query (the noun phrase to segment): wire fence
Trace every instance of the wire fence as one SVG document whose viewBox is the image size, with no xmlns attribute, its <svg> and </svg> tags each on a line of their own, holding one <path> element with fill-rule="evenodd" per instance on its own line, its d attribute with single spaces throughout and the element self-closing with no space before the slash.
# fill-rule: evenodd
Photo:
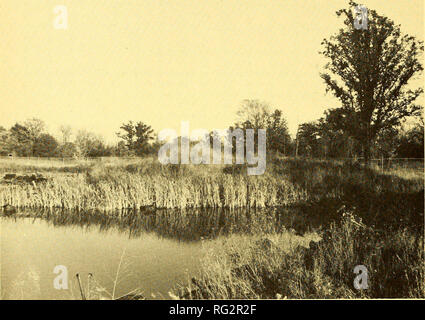
<svg viewBox="0 0 425 320">
<path fill-rule="evenodd" d="M 26 161 L 34 163 L 49 162 L 47 161 L 58 163 L 67 163 L 69 164 L 77 162 L 79 163 L 84 162 L 109 162 L 144 159 L 148 157 L 126 156 L 92 157 L 35 157 L 7 156 L 0 156 L 0 160 L 10 161 L 11 162 Z M 408 169 L 424 171 L 424 158 L 381 158 L 377 159 L 370 159 L 368 165 L 376 169 L 386 170 L 399 169 Z M 337 159 L 319 159 L 323 161 L 334 161 L 343 162 L 350 161 L 354 162 L 356 161 L 361 164 L 364 164 L 364 158 L 339 158 Z"/>
<path fill-rule="evenodd" d="M 120 157 L 113 156 L 105 157 L 33 157 L 11 156 L 0 156 L 0 160 L 3 160 L 12 162 L 25 161 L 37 163 L 42 162 L 49 162 L 47 161 L 56 162 L 68 163 L 79 162 L 106 162 L 124 160 L 130 160 L 143 159 L 143 157 L 130 157 L 126 156 Z"/>
<path fill-rule="evenodd" d="M 419 170 L 424 171 L 424 158 L 382 158 L 380 159 L 370 159 L 370 166 L 378 168 L 382 170 L 403 169 Z"/>
</svg>

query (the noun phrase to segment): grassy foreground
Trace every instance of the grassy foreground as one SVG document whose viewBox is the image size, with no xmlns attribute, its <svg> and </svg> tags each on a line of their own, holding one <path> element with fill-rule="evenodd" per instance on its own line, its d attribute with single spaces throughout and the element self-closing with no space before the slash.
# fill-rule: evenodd
<svg viewBox="0 0 425 320">
<path fill-rule="evenodd" d="M 423 173 L 401 170 L 390 172 L 381 172 L 356 168 L 350 165 L 339 166 L 334 163 L 283 161 L 278 160 L 275 170 L 286 175 L 292 182 L 303 188 L 309 197 L 304 205 L 306 213 L 301 224 L 308 225 L 313 220 L 319 220 L 321 226 L 318 230 L 320 241 L 307 233 L 300 237 L 288 231 L 250 236 L 234 236 L 214 241 L 222 241 L 221 245 L 206 244 L 208 254 L 203 264 L 201 275 L 173 291 L 176 297 L 188 299 L 242 299 L 331 298 L 425 298 L 424 213 Z M 363 264 L 368 270 L 368 290 L 357 290 L 354 286 L 354 267 Z"/>
<path fill-rule="evenodd" d="M 385 298 L 425 298 L 425 264 L 423 236 L 416 236 L 405 229 L 389 234 L 381 234 L 369 229 L 359 227 L 349 218 L 344 218 L 340 224 L 332 224 L 324 238 L 318 242 L 310 235 L 300 237 L 288 232 L 273 235 L 241 236 L 235 235 L 226 239 L 214 240 L 221 242 L 221 248 L 217 250 L 217 244 L 206 244 L 207 257 L 203 262 L 201 275 L 188 283 L 176 288 L 173 293 L 175 298 L 194 299 L 272 299 Z M 368 271 L 368 290 L 358 290 L 354 288 L 355 265 L 364 265 Z"/>
</svg>

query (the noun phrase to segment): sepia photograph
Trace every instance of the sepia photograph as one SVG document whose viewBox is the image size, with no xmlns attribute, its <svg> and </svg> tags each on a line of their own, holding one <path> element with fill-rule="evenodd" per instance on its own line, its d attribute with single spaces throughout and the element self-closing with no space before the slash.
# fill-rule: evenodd
<svg viewBox="0 0 425 320">
<path fill-rule="evenodd" d="M 420 300 L 425 299 L 424 199 L 424 0 L 407 0 L 245 0 L 0 0 L 0 300 L 157 300 L 166 316 L 187 318 L 228 315 L 261 315 L 260 300 Z"/>
</svg>

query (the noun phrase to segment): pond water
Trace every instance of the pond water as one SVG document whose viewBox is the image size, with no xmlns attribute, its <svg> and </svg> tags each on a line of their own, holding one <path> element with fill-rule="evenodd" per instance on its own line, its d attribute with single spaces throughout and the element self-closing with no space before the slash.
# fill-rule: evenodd
<svg viewBox="0 0 425 320">
<path fill-rule="evenodd" d="M 81 299 L 80 291 L 75 274 L 80 274 L 83 287 L 87 289 L 89 272 L 93 275 L 90 285 L 104 288 L 116 298 L 139 288 L 147 299 L 169 298 L 168 292 L 179 283 L 184 284 L 198 273 L 203 258 L 202 240 L 225 236 L 234 233 L 250 233 L 279 231 L 285 221 L 286 226 L 294 224 L 291 217 L 297 216 L 289 212 L 276 214 L 272 211 L 241 210 L 225 211 L 203 209 L 182 212 L 169 210 L 159 211 L 152 215 L 134 214 L 134 212 L 122 212 L 114 214 L 99 212 L 73 212 L 61 211 L 19 212 L 15 217 L 1 217 L 1 299 Z M 56 290 L 53 284 L 58 274 L 54 274 L 54 268 L 59 265 L 66 266 L 68 273 L 68 290 Z M 106 298 L 109 294 L 102 293 Z"/>
<path fill-rule="evenodd" d="M 104 231 L 94 228 L 85 228 L 78 226 L 54 226 L 47 221 L 42 219 L 22 218 L 15 220 L 1 218 L 1 269 L 2 299 L 80 299 L 80 293 L 75 274 L 80 273 L 83 286 L 87 287 L 88 273 L 92 273 L 96 282 L 112 293 L 116 272 L 120 266 L 114 297 L 118 297 L 140 287 L 145 296 L 151 298 L 168 298 L 168 291 L 178 282 L 187 281 L 188 276 L 196 274 L 201 258 L 201 244 L 197 242 L 183 242 L 162 238 L 153 233 L 145 233 L 135 238 L 114 228 Z M 59 275 L 52 272 L 57 265 L 64 265 L 68 269 L 69 290 L 59 290 L 54 288 L 54 279 Z"/>
</svg>

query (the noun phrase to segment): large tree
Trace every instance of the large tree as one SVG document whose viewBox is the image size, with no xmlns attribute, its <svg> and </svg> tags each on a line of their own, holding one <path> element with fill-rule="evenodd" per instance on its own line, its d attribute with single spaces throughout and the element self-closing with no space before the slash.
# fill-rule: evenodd
<svg viewBox="0 0 425 320">
<path fill-rule="evenodd" d="M 37 118 L 32 118 L 25 121 L 24 120 L 23 126 L 27 128 L 29 135 L 30 141 L 35 142 L 37 138 L 39 138 L 44 131 L 45 131 L 45 122 Z"/>
<path fill-rule="evenodd" d="M 66 125 L 61 125 L 59 129 L 61 133 L 62 137 L 62 144 L 66 144 L 70 142 L 70 138 L 72 134 L 72 130 L 70 126 Z"/>
<path fill-rule="evenodd" d="M 33 154 L 34 156 L 43 157 L 53 157 L 57 155 L 56 150 L 58 146 L 58 144 L 55 138 L 51 135 L 46 133 L 41 133 L 35 140 L 33 144 Z"/>
<path fill-rule="evenodd" d="M 17 123 L 9 129 L 10 132 L 8 142 L 7 142 L 11 150 L 15 151 L 17 155 L 22 156 L 32 156 L 33 154 L 32 146 L 33 142 L 31 139 L 31 134 L 28 128 L 18 123 Z"/>
<path fill-rule="evenodd" d="M 108 156 L 110 155 L 110 151 L 105 145 L 101 136 L 97 136 L 97 135 L 91 132 L 85 130 L 81 130 L 76 133 L 75 143 L 77 150 L 77 154 L 81 157 L 93 157 Z"/>
<path fill-rule="evenodd" d="M 258 100 L 252 99 L 245 99 L 239 108 L 236 113 L 237 118 L 236 127 L 244 127 L 248 126 L 255 129 L 266 129 L 270 115 L 270 106 L 266 103 Z"/>
<path fill-rule="evenodd" d="M 388 18 L 378 14 L 375 10 L 368 10 L 368 29 L 356 29 L 354 25 L 355 17 L 352 10 L 358 5 L 350 0 L 349 8 L 337 11 L 337 16 L 343 16 L 345 27 L 340 29 L 338 33 L 322 42 L 324 49 L 321 53 L 327 58 L 326 71 L 320 75 L 325 82 L 327 91 L 331 91 L 341 102 L 343 110 L 351 125 L 345 128 L 356 139 L 362 144 L 365 161 L 369 162 L 371 145 L 380 131 L 396 126 L 406 117 L 419 114 L 422 107 L 414 102 L 423 91 L 423 88 L 411 89 L 408 85 L 410 80 L 424 69 L 419 58 L 424 49 L 423 43 L 412 36 L 402 34 L 400 27 Z"/>
<path fill-rule="evenodd" d="M 23 156 L 38 156 L 38 150 L 35 150 L 39 147 L 38 143 L 45 140 L 46 136 L 40 140 L 40 137 L 44 134 L 45 126 L 44 122 L 42 120 L 35 118 L 25 120 L 22 124 L 18 123 L 11 127 L 9 134 L 8 144 L 11 150 L 15 151 L 18 155 Z"/>
<path fill-rule="evenodd" d="M 329 109 L 325 111 L 325 116 L 319 119 L 320 135 L 323 146 L 323 157 L 339 158 L 356 157 L 359 155 L 359 143 L 349 134 L 353 125 L 346 113 L 342 108 L 337 108 L 335 109 Z"/>
<path fill-rule="evenodd" d="M 406 131 L 400 133 L 397 143 L 398 144 L 396 150 L 397 157 L 404 158 L 424 158 L 424 124 L 422 120 L 413 127 Z"/>
<path fill-rule="evenodd" d="M 265 129 L 267 136 L 267 150 L 278 151 L 284 154 L 289 153 L 290 139 L 286 119 L 284 118 L 281 110 L 276 109 L 272 112 L 270 107 L 267 103 L 251 99 L 245 99 L 236 114 L 237 116 L 237 120 L 234 128 L 250 129 Z M 234 127 L 230 127 L 233 131 Z"/>
<path fill-rule="evenodd" d="M 319 139 L 321 138 L 320 133 L 320 126 L 318 122 L 307 122 L 309 123 L 304 123 L 299 126 L 297 134 L 297 138 L 298 150 L 296 150 L 297 153 L 308 157 L 319 157 L 320 153 L 321 145 Z"/>
<path fill-rule="evenodd" d="M 63 143 L 58 146 L 57 149 L 57 155 L 64 158 L 73 157 L 77 155 L 78 153 L 77 147 L 76 147 L 75 143 L 71 142 L 66 142 L 68 143 Z"/>
<path fill-rule="evenodd" d="M 9 133 L 4 127 L 0 126 L 0 155 L 2 155 L 3 156 L 8 154 L 11 150 L 8 141 L 9 143 Z"/>
<path fill-rule="evenodd" d="M 286 119 L 283 116 L 281 110 L 276 109 L 273 113 L 271 113 L 268 119 L 267 128 L 267 145 L 269 149 L 274 151 L 278 151 L 285 155 L 290 153 L 291 139 L 289 133 Z"/>
<path fill-rule="evenodd" d="M 119 132 L 116 135 L 124 141 L 126 146 L 131 153 L 138 155 L 144 155 L 152 151 L 152 147 L 149 142 L 153 139 L 153 129 L 149 126 L 140 121 L 135 124 L 131 121 L 126 124 L 124 124 L 119 128 L 125 133 Z"/>
</svg>

